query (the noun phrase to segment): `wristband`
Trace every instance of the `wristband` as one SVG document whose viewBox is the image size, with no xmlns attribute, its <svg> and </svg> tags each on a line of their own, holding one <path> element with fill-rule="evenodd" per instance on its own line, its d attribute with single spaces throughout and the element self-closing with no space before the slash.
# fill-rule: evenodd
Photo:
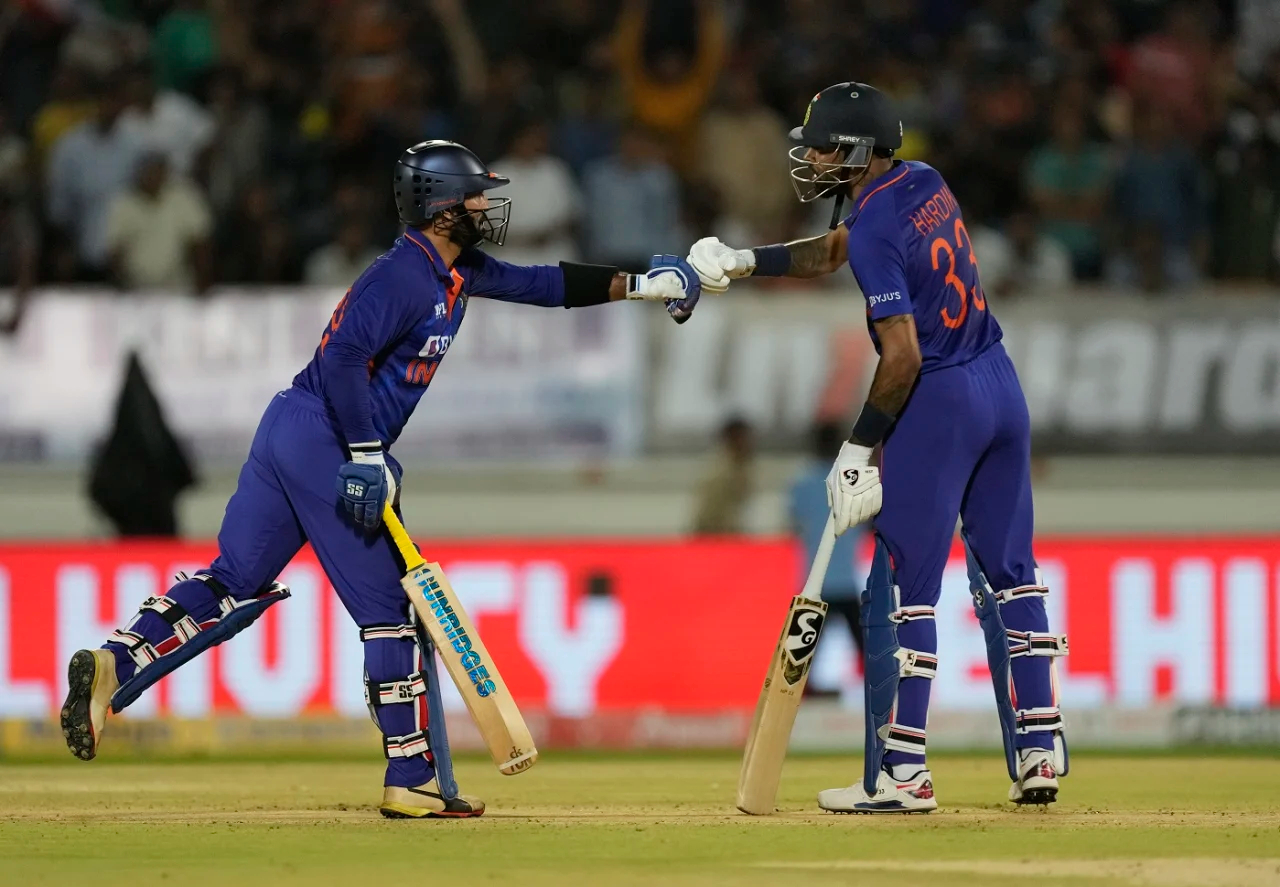
<svg viewBox="0 0 1280 887">
<path fill-rule="evenodd" d="M 562 261 L 558 264 L 563 274 L 564 288 L 564 308 L 583 307 L 607 303 L 612 282 L 619 269 L 615 266 L 576 263 Z"/>
<path fill-rule="evenodd" d="M 865 403 L 849 437 L 849 441 L 858 445 L 873 447 L 882 441 L 895 421 L 895 417 L 880 410 L 869 403 Z"/>
<path fill-rule="evenodd" d="M 774 244 L 765 246 L 753 248 L 756 264 L 751 276 L 781 277 L 787 274 L 791 265 L 791 252 L 785 244 Z"/>
</svg>

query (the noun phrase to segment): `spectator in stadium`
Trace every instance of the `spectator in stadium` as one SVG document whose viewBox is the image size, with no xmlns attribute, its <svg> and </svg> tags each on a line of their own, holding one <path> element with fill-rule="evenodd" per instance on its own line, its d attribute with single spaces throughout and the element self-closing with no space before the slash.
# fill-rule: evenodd
<svg viewBox="0 0 1280 887">
<path fill-rule="evenodd" d="M 306 284 L 318 286 L 349 287 L 380 254 L 380 250 L 370 244 L 367 225 L 360 217 L 352 216 L 341 222 L 335 240 L 314 252 L 306 260 L 303 278 Z"/>
<path fill-rule="evenodd" d="M 746 508 L 755 490 L 755 469 L 753 431 L 749 423 L 741 417 L 732 417 L 720 429 L 720 446 L 697 490 L 692 531 L 700 535 L 717 535 L 740 534 L 744 532 Z"/>
<path fill-rule="evenodd" d="M 106 227 L 108 209 L 114 197 L 129 185 L 144 148 L 136 129 L 125 125 L 121 117 L 127 103 L 124 83 L 115 77 L 101 83 L 94 117 L 67 132 L 53 145 L 46 174 L 46 196 L 48 220 L 73 254 L 76 280 L 88 281 L 103 280 L 107 276 L 109 261 Z"/>
<path fill-rule="evenodd" d="M 198 159 L 214 138 L 217 126 L 211 113 L 189 96 L 171 89 L 156 90 L 150 71 L 143 67 L 134 67 L 125 76 L 129 105 L 121 115 L 121 124 L 135 131 L 137 137 L 148 149 L 163 152 L 173 173 L 180 176 L 191 176 Z"/>
<path fill-rule="evenodd" d="M 1003 232 L 991 227 L 975 225 L 972 232 L 973 253 L 979 259 L 982 288 L 987 296 L 1010 297 L 1057 295 L 1070 288 L 1074 283 L 1070 255 L 1060 243 L 1042 233 L 1034 212 L 1024 208 L 1011 215 L 1005 224 Z"/>
<path fill-rule="evenodd" d="M 267 158 L 267 146 L 271 123 L 265 104 L 246 90 L 242 73 L 238 69 L 226 67 L 211 72 L 207 80 L 208 108 L 214 123 L 213 133 L 202 165 L 210 203 L 215 215 L 220 218 L 231 212 L 238 197 L 250 183 L 263 173 Z"/>
<path fill-rule="evenodd" d="M 679 228 L 680 208 L 679 184 L 675 172 L 663 161 L 661 148 L 650 133 L 633 124 L 621 135 L 617 154 L 592 164 L 584 175 L 587 250 L 590 261 L 614 264 L 629 270 L 646 267 L 650 257 L 677 248 L 682 241 Z"/>
<path fill-rule="evenodd" d="M 10 334 L 15 332 L 20 322 L 31 290 L 35 283 L 39 259 L 39 231 L 34 219 L 23 207 L 12 190 L 0 186 L 0 290 L 11 290 L 11 299 L 8 304 L 0 304 L 0 334 Z"/>
<path fill-rule="evenodd" d="M 613 154 L 618 138 L 618 123 L 608 115 L 609 96 L 607 71 L 590 71 L 581 78 L 566 78 L 562 83 L 561 95 L 562 109 L 555 126 L 552 149 L 569 164 L 575 175 L 581 176 L 588 165 Z"/>
<path fill-rule="evenodd" d="M 217 25 L 203 0 L 178 0 L 159 20 L 151 41 L 150 52 L 155 68 L 155 82 L 160 89 L 192 92 L 202 76 L 212 68 L 217 61 L 219 52 Z"/>
<path fill-rule="evenodd" d="M 574 237 L 576 225 L 582 212 L 581 198 L 571 171 L 565 162 L 549 153 L 549 129 L 543 120 L 536 118 L 527 122 L 517 132 L 507 155 L 493 162 L 492 167 L 511 180 L 504 192 L 521 211 L 512 214 L 504 246 L 494 249 L 494 254 L 505 261 L 523 265 L 546 264 L 578 260 L 578 249 Z"/>
<path fill-rule="evenodd" d="M 86 84 L 85 75 L 68 65 L 60 65 L 56 70 L 49 85 L 49 98 L 36 113 L 31 128 L 31 141 L 33 154 L 37 167 L 43 170 L 51 154 L 53 145 L 66 133 L 94 117 L 97 107 L 93 92 Z"/>
<path fill-rule="evenodd" d="M 1228 116 L 1221 143 L 1214 153 L 1215 165 L 1212 267 L 1214 276 L 1257 281 L 1276 278 L 1277 266 L 1272 254 L 1274 233 L 1280 220 L 1280 107 L 1265 89 L 1255 84 Z"/>
<path fill-rule="evenodd" d="M 1135 286 L 1150 292 L 1189 285 L 1199 279 L 1207 257 L 1207 203 L 1201 168 L 1185 139 L 1174 136 L 1175 121 L 1162 107 L 1148 104 L 1135 107 L 1133 139 L 1116 174 L 1110 214 L 1120 233 L 1121 250 L 1112 259 L 1108 273 L 1112 282 L 1122 286 Z"/>
<path fill-rule="evenodd" d="M 1102 260 L 1102 224 L 1108 196 L 1109 174 L 1106 151 L 1102 146 L 1087 139 L 1084 118 L 1079 109 L 1070 105 L 1061 105 L 1052 112 L 1052 140 L 1031 154 L 1026 171 L 1026 185 L 1041 220 L 1041 231 L 1058 242 L 1070 253 L 1075 275 L 1086 280 L 1100 275 Z"/>
<path fill-rule="evenodd" d="M 13 194 L 28 191 L 29 161 L 29 154 L 26 141 L 16 132 L 11 129 L 5 106 L 0 102 L 0 193 L 8 192 Z"/>
<path fill-rule="evenodd" d="M 224 219 L 220 220 L 216 235 L 216 248 L 218 259 L 216 270 L 219 281 L 233 283 L 297 283 L 301 278 L 301 265 L 289 220 L 281 211 L 276 195 L 265 180 L 259 179 L 249 184 L 241 195 L 237 208 Z"/>
<path fill-rule="evenodd" d="M 795 202 L 791 186 L 784 176 L 777 175 L 778 157 L 784 156 L 790 145 L 786 138 L 786 124 L 777 112 L 763 104 L 754 71 L 738 66 L 726 73 L 722 87 L 720 100 L 703 119 L 700 135 L 698 175 L 716 189 L 721 209 L 737 227 L 745 229 L 745 239 L 757 242 L 773 242 L 783 239 L 783 224 Z"/>
<path fill-rule="evenodd" d="M 1206 4 L 1193 0 L 1175 0 L 1167 5 L 1163 23 L 1159 30 L 1140 39 L 1132 47 L 1129 54 L 1127 89 L 1135 103 L 1148 105 L 1162 116 L 1168 118 L 1184 138 L 1196 146 L 1220 111 L 1219 95 L 1214 83 L 1215 51 L 1213 44 L 1214 23 L 1206 11 Z"/>
<path fill-rule="evenodd" d="M 208 203 L 192 182 L 170 174 L 166 154 L 150 151 L 139 162 L 133 187 L 115 196 L 109 207 L 106 228 L 107 245 L 115 278 L 124 289 L 151 289 L 203 293 L 211 283 L 212 265 L 210 238 L 213 225 Z"/>
<path fill-rule="evenodd" d="M 721 0 L 624 0 L 615 35 L 615 58 L 625 98 L 635 122 L 660 134 L 670 149 L 668 161 L 683 169 L 691 166 L 696 157 L 696 131 L 698 120 L 715 87 L 724 58 L 727 33 Z"/>
<path fill-rule="evenodd" d="M 792 532 L 804 550 L 801 571 L 797 578 L 796 587 L 802 586 L 821 540 L 831 510 L 827 500 L 826 479 L 848 433 L 846 426 L 825 420 L 812 428 L 810 458 L 792 482 L 789 491 L 789 513 Z M 857 650 L 862 650 L 859 611 L 859 597 L 865 585 L 865 571 L 858 562 L 858 549 L 863 543 L 865 533 L 860 531 L 842 533 L 837 539 L 822 589 L 822 599 L 828 603 L 830 612 L 839 614 L 845 622 Z"/>
</svg>

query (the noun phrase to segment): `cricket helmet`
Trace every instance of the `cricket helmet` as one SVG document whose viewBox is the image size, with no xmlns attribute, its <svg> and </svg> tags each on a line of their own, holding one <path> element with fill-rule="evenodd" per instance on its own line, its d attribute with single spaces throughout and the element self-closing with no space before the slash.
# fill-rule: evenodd
<svg viewBox="0 0 1280 887">
<path fill-rule="evenodd" d="M 901 147 L 903 134 L 901 121 L 888 96 L 865 83 L 849 81 L 827 87 L 814 96 L 807 107 L 802 124 L 789 132 L 790 139 L 797 144 L 788 151 L 793 184 L 802 203 L 830 196 L 842 191 L 841 186 L 856 181 L 870 164 L 874 152 L 887 157 Z M 810 148 L 823 153 L 838 152 L 837 158 L 830 162 L 814 163 L 805 157 Z"/>
<path fill-rule="evenodd" d="M 509 184 L 510 180 L 489 170 L 476 154 L 460 144 L 444 140 L 432 140 L 419 143 L 407 149 L 397 161 L 393 178 L 393 187 L 398 215 L 403 224 L 419 227 L 452 209 L 459 210 L 446 218 L 437 220 L 437 226 L 449 229 L 455 240 L 466 245 L 477 245 L 481 239 L 502 245 L 509 220 L 511 202 L 509 198 L 491 199 L 487 210 L 464 210 L 461 205 L 470 196 Z"/>
</svg>

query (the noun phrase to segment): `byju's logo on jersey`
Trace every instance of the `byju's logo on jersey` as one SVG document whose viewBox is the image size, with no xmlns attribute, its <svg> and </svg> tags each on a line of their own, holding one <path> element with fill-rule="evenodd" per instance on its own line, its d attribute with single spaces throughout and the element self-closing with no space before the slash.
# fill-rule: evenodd
<svg viewBox="0 0 1280 887">
<path fill-rule="evenodd" d="M 886 293 L 869 296 L 867 302 L 869 307 L 873 307 L 877 305 L 899 300 L 903 297 L 900 291 L 893 291 Z"/>
<path fill-rule="evenodd" d="M 449 335 L 434 335 L 428 337 L 423 347 L 419 352 L 419 356 L 428 358 L 437 357 L 443 357 L 447 352 L 452 342 L 453 336 Z"/>
</svg>

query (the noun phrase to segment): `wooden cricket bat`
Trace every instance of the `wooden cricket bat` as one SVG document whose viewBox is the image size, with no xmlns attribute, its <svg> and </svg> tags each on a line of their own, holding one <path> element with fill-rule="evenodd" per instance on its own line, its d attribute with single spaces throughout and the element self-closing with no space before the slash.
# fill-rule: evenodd
<svg viewBox="0 0 1280 887">
<path fill-rule="evenodd" d="M 792 599 L 780 639 L 771 658 L 745 749 L 738 787 L 737 808 L 748 814 L 765 815 L 774 813 L 777 793 L 790 737 L 828 606 L 820 597 L 835 540 L 834 519 L 829 517 L 803 589 L 800 594 Z"/>
<path fill-rule="evenodd" d="M 387 504 L 383 513 L 384 522 L 406 565 L 402 585 L 460 693 L 499 771 L 506 775 L 515 775 L 530 769 L 538 758 L 538 752 L 526 723 L 475 628 L 439 565 L 425 562 L 391 507 Z"/>
</svg>

